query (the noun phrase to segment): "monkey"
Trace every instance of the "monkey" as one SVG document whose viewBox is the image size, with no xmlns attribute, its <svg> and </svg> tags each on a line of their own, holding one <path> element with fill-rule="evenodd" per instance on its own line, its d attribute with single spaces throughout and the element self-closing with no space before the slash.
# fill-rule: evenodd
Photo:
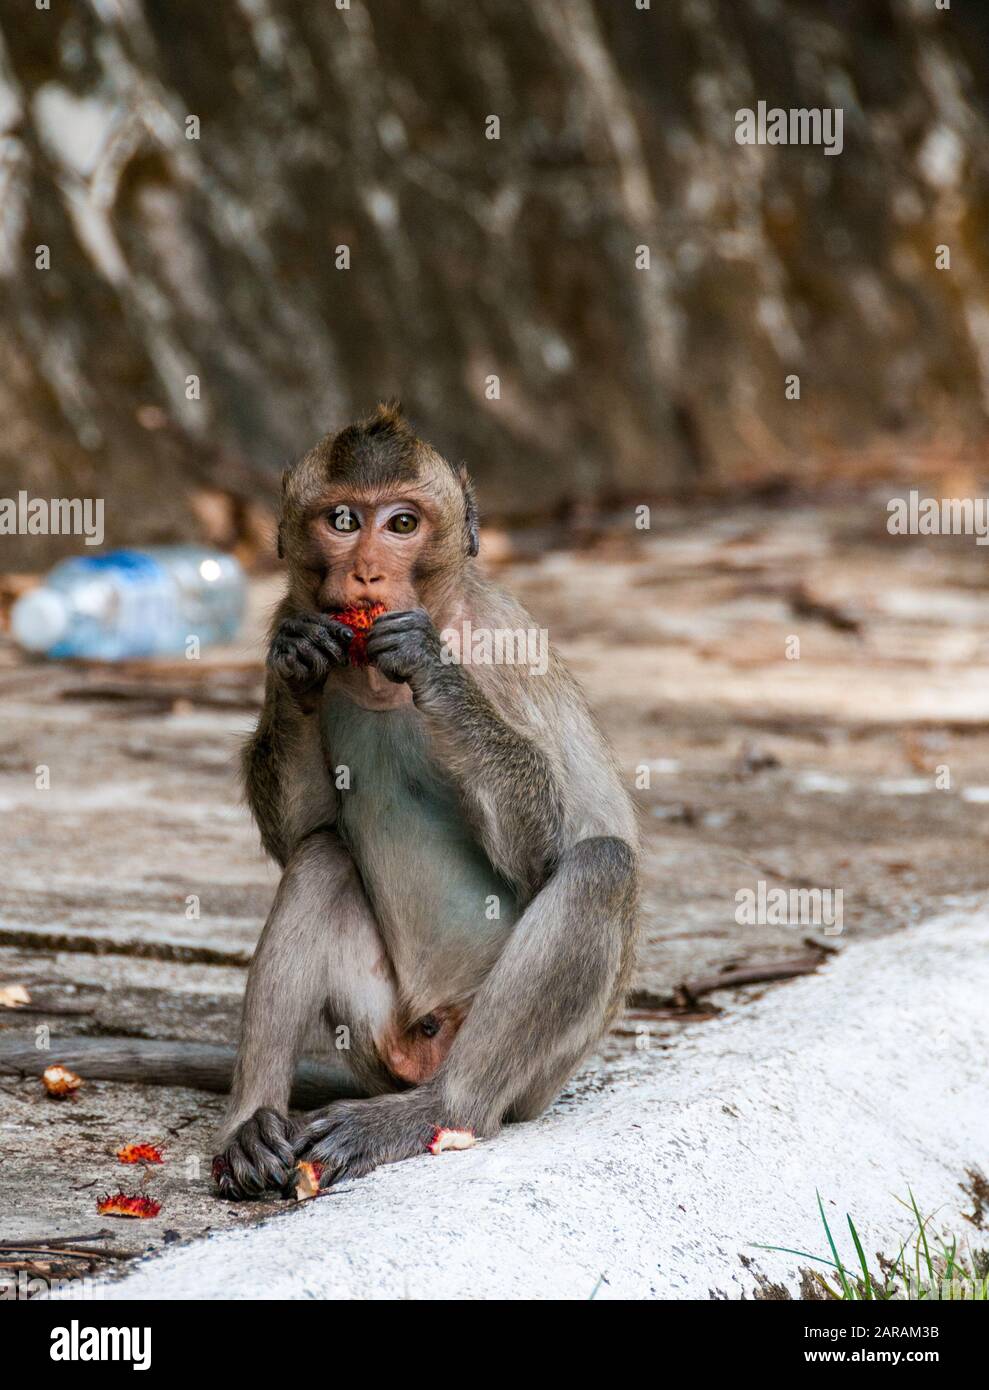
<svg viewBox="0 0 989 1390">
<path fill-rule="evenodd" d="M 397 402 L 391 402 L 317 444 L 283 474 L 278 549 L 288 580 L 269 633 L 263 706 L 242 758 L 246 797 L 264 849 L 282 868 L 281 879 L 249 969 L 237 1056 L 223 1046 L 139 1039 L 70 1038 L 59 1058 L 91 1079 L 136 1080 L 231 1092 L 213 1166 L 219 1195 L 235 1201 L 291 1194 L 299 1160 L 319 1162 L 324 1187 L 426 1151 L 438 1128 L 468 1129 L 489 1138 L 505 1123 L 533 1119 L 551 1103 L 603 1034 L 623 999 L 632 968 L 638 923 L 638 836 L 631 799 L 579 686 L 554 651 L 545 667 L 451 660 L 444 632 L 532 630 L 533 621 L 517 601 L 478 571 L 478 509 L 470 476 L 417 437 Z M 0 1073 L 43 1070 L 44 1054 L 17 1040 L 2 1040 Z M 366 662 L 350 659 L 356 631 L 343 620 L 349 611 L 377 615 L 366 639 Z"/>
<path fill-rule="evenodd" d="M 386 402 L 365 418 L 321 440 L 284 473 L 277 549 L 287 568 L 287 588 L 271 622 L 263 710 L 242 756 L 246 796 L 264 847 L 283 873 L 249 970 L 236 1064 L 215 1167 L 220 1194 L 235 1201 L 289 1192 L 298 1161 L 320 1163 L 324 1187 L 424 1152 L 439 1128 L 461 1128 L 489 1138 L 505 1123 L 533 1119 L 549 1105 L 603 1034 L 623 998 L 633 962 L 638 920 L 638 842 L 634 811 L 616 763 L 577 683 L 555 652 L 542 675 L 521 665 L 452 661 L 443 632 L 533 628 L 522 605 L 478 571 L 478 509 L 471 477 L 418 437 L 397 402 Z M 349 1095 L 293 1117 L 288 1106 L 296 1062 L 312 1039 L 335 1040 L 352 1083 Z M 348 659 L 355 633 L 345 614 L 363 609 L 377 614 L 366 640 L 366 665 Z"/>
</svg>

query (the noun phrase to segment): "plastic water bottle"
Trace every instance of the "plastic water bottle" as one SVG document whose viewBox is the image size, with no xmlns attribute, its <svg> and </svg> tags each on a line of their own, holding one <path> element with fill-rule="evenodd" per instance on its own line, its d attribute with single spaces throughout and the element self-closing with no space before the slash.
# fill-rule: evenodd
<svg viewBox="0 0 989 1390">
<path fill-rule="evenodd" d="M 246 600 L 246 585 L 241 567 L 233 556 L 194 544 L 141 550 L 120 549 L 102 555 L 68 559 L 55 566 L 43 584 L 22 596 L 13 607 L 10 624 L 15 641 L 24 649 L 56 658 L 79 658 L 110 661 L 186 653 L 188 639 L 195 637 L 203 645 L 233 640 L 241 624 Z"/>
</svg>

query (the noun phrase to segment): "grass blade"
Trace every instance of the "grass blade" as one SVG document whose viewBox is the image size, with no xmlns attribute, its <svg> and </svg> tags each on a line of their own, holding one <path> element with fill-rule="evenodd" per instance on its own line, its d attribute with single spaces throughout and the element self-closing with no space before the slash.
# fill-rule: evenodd
<svg viewBox="0 0 989 1390">
<path fill-rule="evenodd" d="M 816 1191 L 820 1215 L 826 1232 L 829 1245 L 834 1258 L 843 1290 L 845 1299 L 854 1301 L 854 1295 L 848 1282 L 844 1268 L 839 1255 L 823 1208 L 823 1204 L 819 1190 Z"/>
<path fill-rule="evenodd" d="M 911 1205 L 919 1227 L 919 1243 L 922 1243 L 929 1281 L 932 1288 L 935 1282 L 935 1273 L 926 1234 L 926 1222 L 921 1216 L 912 1189 L 908 1188 Z"/>
<path fill-rule="evenodd" d="M 862 1270 L 864 1287 L 865 1291 L 864 1297 L 867 1301 L 875 1298 L 870 1274 L 862 1246 L 850 1214 L 847 1214 L 846 1218 L 853 1240 Z"/>
</svg>

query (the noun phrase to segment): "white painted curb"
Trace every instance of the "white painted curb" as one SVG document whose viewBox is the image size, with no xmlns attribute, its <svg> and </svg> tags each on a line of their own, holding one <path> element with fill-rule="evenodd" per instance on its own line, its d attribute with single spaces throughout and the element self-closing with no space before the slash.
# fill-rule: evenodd
<svg viewBox="0 0 989 1390">
<path fill-rule="evenodd" d="M 692 1027 L 668 1051 L 655 1047 L 609 1074 L 592 1071 L 547 1116 L 469 1151 L 403 1162 L 255 1228 L 232 1231 L 147 1259 L 104 1291 L 106 1299 L 431 1298 L 598 1298 L 736 1298 L 757 1290 L 756 1276 L 741 1263 L 748 1256 L 765 1276 L 798 1292 L 800 1259 L 754 1249 L 761 1242 L 827 1254 L 814 1192 L 819 1187 L 842 1252 L 854 1257 L 843 1214 L 851 1211 L 867 1253 L 895 1254 L 910 1225 L 896 1199 L 912 1187 L 924 1212 L 940 1208 L 938 1222 L 983 1246 L 989 1242 L 959 1216 L 969 1204 L 958 1185 L 967 1166 L 989 1171 L 988 1095 L 989 904 L 980 904 L 885 938 L 849 947 L 818 974 L 777 988 L 725 1018 Z"/>
</svg>

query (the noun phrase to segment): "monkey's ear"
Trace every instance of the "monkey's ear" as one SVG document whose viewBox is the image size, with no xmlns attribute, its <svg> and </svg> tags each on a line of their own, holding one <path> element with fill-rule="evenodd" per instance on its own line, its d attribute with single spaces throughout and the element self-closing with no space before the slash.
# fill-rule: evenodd
<svg viewBox="0 0 989 1390">
<path fill-rule="evenodd" d="M 476 557 L 479 551 L 479 525 L 477 504 L 473 485 L 465 466 L 461 465 L 457 472 L 464 498 L 464 523 L 465 545 L 466 554 L 470 557 Z"/>
</svg>

